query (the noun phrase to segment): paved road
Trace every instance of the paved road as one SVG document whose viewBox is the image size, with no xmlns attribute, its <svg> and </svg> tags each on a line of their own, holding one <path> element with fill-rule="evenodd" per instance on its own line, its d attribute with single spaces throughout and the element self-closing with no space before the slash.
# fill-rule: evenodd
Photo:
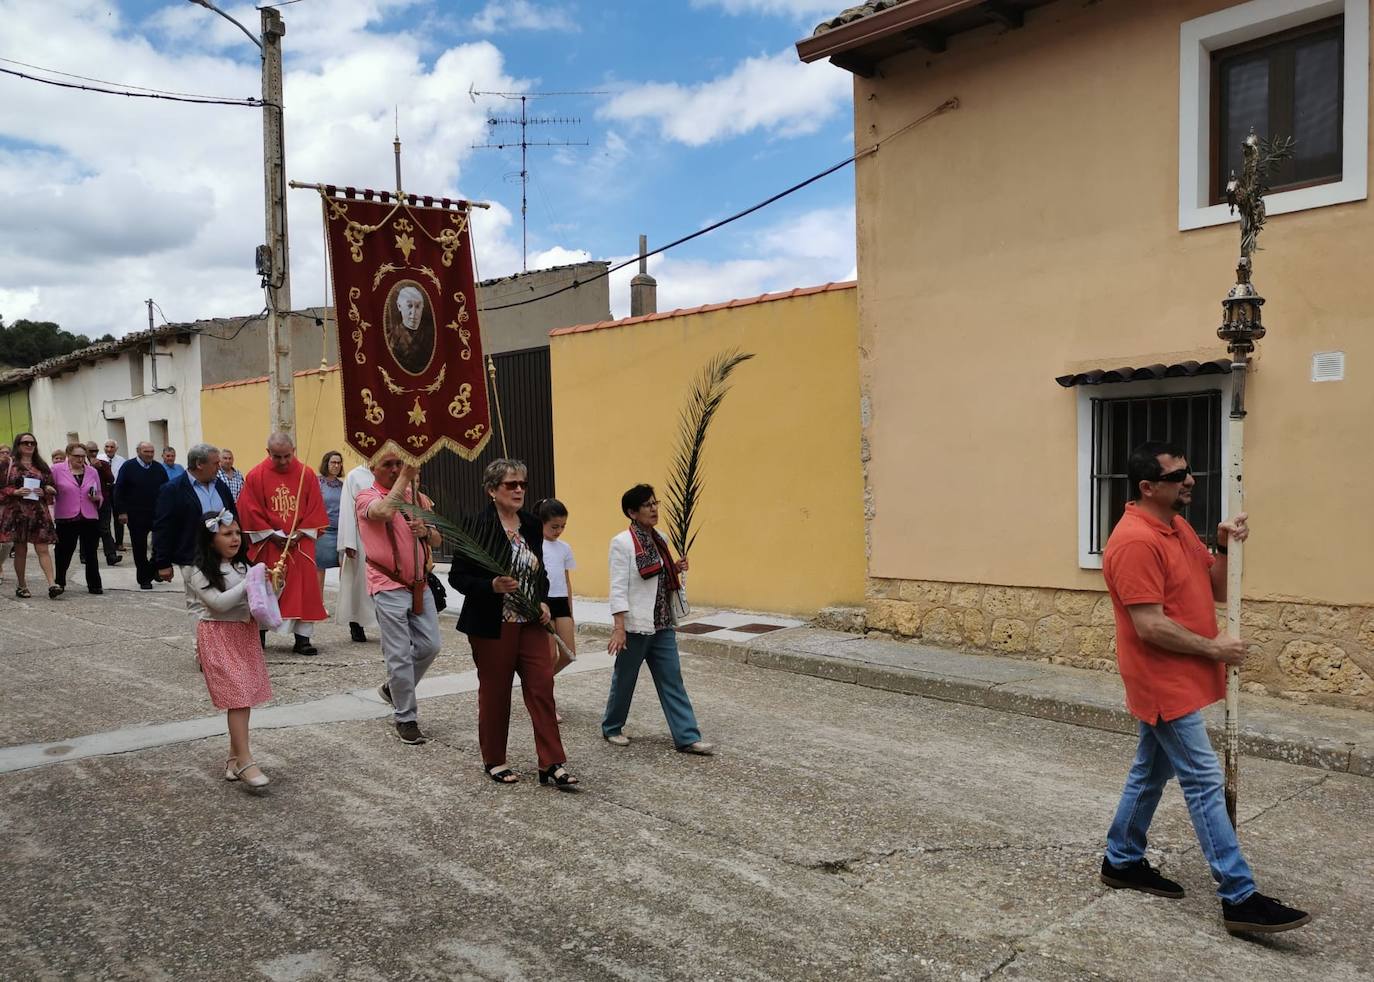
<svg viewBox="0 0 1374 982">
<path fill-rule="evenodd" d="M 1095 881 L 1102 840 L 1133 742 L 1119 735 L 690 656 L 684 671 L 707 735 L 723 748 L 713 760 L 675 754 L 646 679 L 627 731 L 636 742 L 618 751 L 597 736 L 608 674 L 596 668 L 558 682 L 568 748 L 586 792 L 567 796 L 537 786 L 528 721 L 517 700 L 510 757 L 525 778 L 517 788 L 496 787 L 479 773 L 472 692 L 429 698 L 420 711 L 435 740 L 420 749 L 400 745 L 380 719 L 324 722 L 259 732 L 255 741 L 274 785 L 258 798 L 220 781 L 221 736 L 0 774 L 0 979 L 592 979 L 1274 979 L 1325 982 L 1374 978 L 1374 780 L 1267 761 L 1245 762 L 1241 838 L 1266 890 L 1318 913 L 1311 928 L 1263 941 L 1228 937 L 1178 791 L 1167 793 L 1156 826 L 1154 859 L 1185 884 L 1189 898 L 1175 902 L 1108 891 Z M 0 602 L 0 744 L 12 746 L 213 714 L 191 657 L 179 589 Z M 293 658 L 279 640 L 270 658 L 279 704 L 308 706 L 378 681 L 380 651 L 326 627 L 317 659 Z M 436 674 L 461 676 L 472 664 L 450 621 Z"/>
</svg>

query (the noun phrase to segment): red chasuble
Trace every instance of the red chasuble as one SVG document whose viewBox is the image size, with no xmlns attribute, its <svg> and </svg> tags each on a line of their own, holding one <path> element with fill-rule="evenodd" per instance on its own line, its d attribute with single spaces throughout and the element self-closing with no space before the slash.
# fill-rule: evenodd
<svg viewBox="0 0 1374 982">
<path fill-rule="evenodd" d="M 329 525 L 316 474 L 294 458 L 286 473 L 277 472 L 269 456 L 247 474 L 237 504 L 244 534 L 277 530 L 288 535 L 294 530 L 322 530 Z M 314 539 L 301 535 L 288 551 L 284 589 L 278 600 L 283 619 L 322 621 L 327 617 L 317 576 Z M 269 539 L 256 543 L 249 541 L 248 552 L 251 561 L 265 563 L 270 571 L 282 554 L 281 544 Z"/>
</svg>

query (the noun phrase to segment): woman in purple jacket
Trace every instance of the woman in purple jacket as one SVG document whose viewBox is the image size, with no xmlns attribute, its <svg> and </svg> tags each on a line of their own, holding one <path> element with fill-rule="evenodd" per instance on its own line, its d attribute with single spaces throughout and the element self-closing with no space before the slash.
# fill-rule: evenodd
<svg viewBox="0 0 1374 982">
<path fill-rule="evenodd" d="M 97 553 L 100 536 L 99 516 L 103 499 L 100 474 L 88 461 L 88 451 L 82 443 L 70 443 L 66 449 L 66 461 L 52 466 L 53 481 L 57 491 L 54 507 L 54 515 L 57 533 L 56 582 L 59 592 L 65 589 L 67 571 L 79 543 L 81 561 L 85 567 L 86 584 L 89 593 L 98 595 L 103 593 Z"/>
</svg>

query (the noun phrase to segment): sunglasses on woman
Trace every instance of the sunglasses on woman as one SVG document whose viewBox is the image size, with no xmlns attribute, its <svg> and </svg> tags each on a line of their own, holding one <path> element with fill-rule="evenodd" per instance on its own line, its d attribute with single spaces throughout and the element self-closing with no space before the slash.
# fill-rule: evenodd
<svg viewBox="0 0 1374 982">
<path fill-rule="evenodd" d="M 527 488 L 528 482 L 524 480 L 509 480 L 501 482 L 501 486 L 507 490 L 511 491 L 518 490 L 523 490 Z"/>
</svg>

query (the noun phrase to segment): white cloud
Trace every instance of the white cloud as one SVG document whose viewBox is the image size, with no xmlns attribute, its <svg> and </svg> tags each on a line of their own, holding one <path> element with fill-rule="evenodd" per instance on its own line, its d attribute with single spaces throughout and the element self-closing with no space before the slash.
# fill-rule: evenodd
<svg viewBox="0 0 1374 982">
<path fill-rule="evenodd" d="M 692 0 L 692 5 L 697 8 L 716 7 L 731 15 L 758 14 L 786 16 L 795 18 L 808 17 L 826 18 L 837 14 L 846 7 L 852 5 L 848 0 Z"/>
<path fill-rule="evenodd" d="M 0 317 L 53 319 L 75 333 L 121 335 L 145 326 L 143 299 L 153 296 L 173 322 L 255 312 L 264 306 L 252 254 L 264 237 L 260 110 L 250 108 L 199 106 L 74 92 L 5 77 L 0 87 L 0 214 Z M 506 74 L 502 53 L 486 40 L 432 52 L 411 33 L 381 33 L 375 26 L 383 15 L 422 6 L 414 0 L 333 0 L 287 7 L 286 140 L 288 179 L 390 188 L 394 106 L 400 105 L 406 187 L 437 195 L 463 197 L 462 167 L 484 134 L 488 106 L 466 99 L 467 88 L 516 91 L 527 84 Z M 257 51 L 230 24 L 191 3 L 167 8 L 151 21 L 130 25 L 107 0 L 0 0 L 0 22 L 5 24 L 5 53 L 22 51 L 26 61 L 81 74 L 170 90 L 244 96 L 259 91 Z M 318 197 L 304 190 L 289 192 L 292 302 L 297 307 L 324 303 L 323 246 Z M 498 205 L 473 219 L 484 277 L 520 269 L 518 238 L 512 245 L 511 213 Z M 231 11 L 250 27 L 258 25 L 253 9 L 236 6 Z"/>
<path fill-rule="evenodd" d="M 566 11 L 550 5 L 537 5 L 529 0 L 490 0 L 472 19 L 470 26 L 476 33 L 489 34 L 519 30 L 550 30 L 570 32 L 578 30 L 577 24 Z"/>
<path fill-rule="evenodd" d="M 668 311 L 855 278 L 855 214 L 853 206 L 815 209 L 788 217 L 739 238 L 736 258 L 714 261 L 678 258 L 672 252 L 649 258 L 649 272 L 657 279 L 657 310 Z M 611 274 L 611 306 L 615 318 L 629 315 L 629 281 L 638 271 L 637 263 Z M 723 230 L 712 235 L 730 234 Z"/>
<path fill-rule="evenodd" d="M 800 64 L 791 48 L 777 54 L 746 59 L 729 74 L 697 85 L 653 82 L 628 88 L 613 97 L 599 113 L 605 118 L 656 122 L 665 137 L 693 147 L 760 129 L 785 137 L 815 132 L 850 101 L 852 89 L 850 75 L 826 63 Z"/>
</svg>

